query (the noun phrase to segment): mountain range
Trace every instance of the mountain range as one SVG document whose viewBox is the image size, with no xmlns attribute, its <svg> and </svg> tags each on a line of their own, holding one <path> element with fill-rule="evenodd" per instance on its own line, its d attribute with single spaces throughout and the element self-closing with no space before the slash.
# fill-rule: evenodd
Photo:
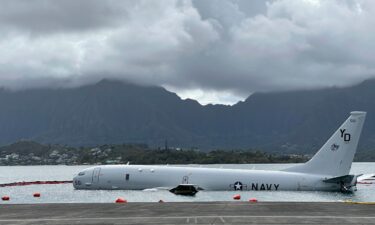
<svg viewBox="0 0 375 225">
<path fill-rule="evenodd" d="M 360 150 L 369 151 L 375 147 L 375 80 L 368 80 L 354 86 L 342 88 L 335 87 L 316 90 L 293 91 L 264 93 L 254 93 L 245 100 L 232 106 L 218 105 L 201 105 L 197 101 L 189 99 L 183 100 L 175 94 L 161 87 L 143 86 L 112 80 L 103 80 L 95 84 L 72 88 L 61 88 L 53 89 L 45 88 L 14 91 L 0 88 L 0 144 L 4 145 L 24 139 L 45 143 L 79 146 L 126 143 L 141 143 L 156 147 L 164 147 L 167 141 L 169 146 L 185 148 L 197 148 L 205 150 L 220 149 L 259 149 L 270 152 L 297 153 L 311 153 L 316 151 L 330 136 L 348 116 L 350 111 L 359 110 L 367 111 L 368 115 L 360 142 Z"/>
</svg>

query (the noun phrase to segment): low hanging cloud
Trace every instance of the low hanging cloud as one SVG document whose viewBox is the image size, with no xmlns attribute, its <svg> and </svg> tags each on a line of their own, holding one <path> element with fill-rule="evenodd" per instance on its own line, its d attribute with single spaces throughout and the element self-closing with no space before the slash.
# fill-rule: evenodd
<svg viewBox="0 0 375 225">
<path fill-rule="evenodd" d="M 308 0 L 279 0 L 267 1 L 227 0 L 216 1 L 198 0 L 143 0 L 136 1 L 70 0 L 63 1 L 41 0 L 3 0 L 0 11 L 0 86 L 17 89 L 47 86 L 74 86 L 92 83 L 104 78 L 115 78 L 142 84 L 160 85 L 177 92 L 180 96 L 194 98 L 203 103 L 233 103 L 246 97 L 251 93 L 261 91 L 274 91 L 350 85 L 375 76 L 375 54 L 372 50 L 375 44 L 375 2 L 371 0 L 334 0 L 330 1 Z"/>
</svg>

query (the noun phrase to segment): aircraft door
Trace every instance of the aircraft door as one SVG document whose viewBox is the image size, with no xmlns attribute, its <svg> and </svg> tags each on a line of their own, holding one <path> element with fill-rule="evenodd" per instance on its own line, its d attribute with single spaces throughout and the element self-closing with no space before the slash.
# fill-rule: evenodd
<svg viewBox="0 0 375 225">
<path fill-rule="evenodd" d="M 99 182 L 99 176 L 101 168 L 99 167 L 100 168 L 95 168 L 93 172 L 92 179 L 92 183 L 95 184 Z"/>
</svg>

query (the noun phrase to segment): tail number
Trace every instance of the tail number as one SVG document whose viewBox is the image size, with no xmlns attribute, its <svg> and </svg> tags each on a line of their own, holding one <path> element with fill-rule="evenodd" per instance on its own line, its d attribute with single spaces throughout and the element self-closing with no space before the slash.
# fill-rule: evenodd
<svg viewBox="0 0 375 225">
<path fill-rule="evenodd" d="M 340 129 L 341 134 L 341 138 L 343 138 L 345 142 L 349 142 L 351 139 L 351 134 L 347 133 L 346 134 L 346 129 Z"/>
</svg>

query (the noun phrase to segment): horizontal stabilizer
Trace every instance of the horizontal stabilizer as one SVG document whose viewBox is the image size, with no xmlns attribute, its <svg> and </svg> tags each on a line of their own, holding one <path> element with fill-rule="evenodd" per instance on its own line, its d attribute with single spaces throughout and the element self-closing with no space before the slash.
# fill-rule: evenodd
<svg viewBox="0 0 375 225">
<path fill-rule="evenodd" d="M 351 183 L 354 177 L 358 177 L 354 175 L 346 175 L 344 176 L 334 177 L 332 178 L 323 180 L 323 182 L 328 183 L 338 183 L 342 182 L 347 183 Z"/>
<path fill-rule="evenodd" d="M 323 182 L 328 183 L 332 183 L 339 184 L 340 186 L 341 191 L 345 193 L 351 193 L 356 190 L 357 178 L 357 177 L 361 175 L 346 175 L 342 176 L 334 177 L 332 178 L 323 180 Z"/>
</svg>

